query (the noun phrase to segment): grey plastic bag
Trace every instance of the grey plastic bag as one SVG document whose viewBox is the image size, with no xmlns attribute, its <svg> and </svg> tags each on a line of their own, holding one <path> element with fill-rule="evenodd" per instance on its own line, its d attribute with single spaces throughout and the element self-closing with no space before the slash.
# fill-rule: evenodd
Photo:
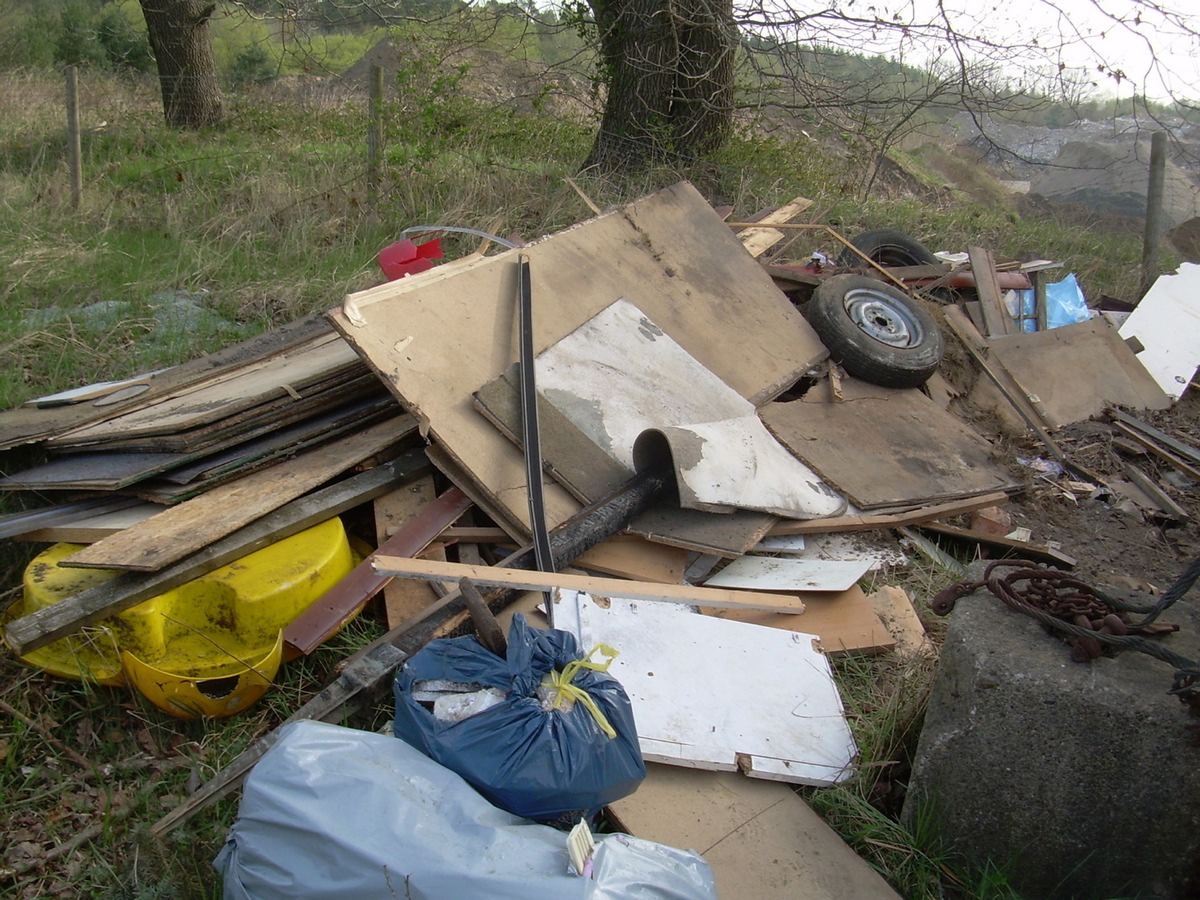
<svg viewBox="0 0 1200 900">
<path fill-rule="evenodd" d="M 397 738 L 304 720 L 287 726 L 247 779 L 237 818 L 214 865 L 223 876 L 225 900 L 332 900 L 404 897 L 414 900 L 572 900 L 703 900 L 717 897 L 710 867 L 698 854 L 622 835 L 599 836 L 591 880 L 570 874 L 564 832 L 525 820 L 493 807 L 458 776 Z"/>
</svg>

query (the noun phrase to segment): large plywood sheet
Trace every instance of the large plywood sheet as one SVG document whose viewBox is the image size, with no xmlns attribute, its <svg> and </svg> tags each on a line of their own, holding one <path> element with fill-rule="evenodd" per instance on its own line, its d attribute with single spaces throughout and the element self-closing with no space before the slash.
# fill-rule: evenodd
<svg viewBox="0 0 1200 900">
<path fill-rule="evenodd" d="M 1006 369 L 1026 394 L 1036 396 L 1039 408 L 1049 425 L 1056 428 L 1100 415 L 1107 407 L 1118 406 L 1136 409 L 1166 409 L 1171 400 L 1139 360 L 1148 355 L 1136 356 L 1109 322 L 1103 317 L 1040 332 L 1025 333 L 990 339 L 988 345 L 991 359 Z M 1176 385 L 1180 394 L 1184 386 Z"/>
<path fill-rule="evenodd" d="M 809 391 L 802 400 L 765 405 L 758 413 L 773 435 L 861 509 L 913 505 L 1004 490 L 1015 484 L 992 459 L 989 442 L 919 391 L 884 388 L 850 378 L 843 380 L 841 402 L 830 401 L 825 391 Z"/>
<path fill-rule="evenodd" d="M 628 298 L 711 372 L 755 405 L 775 396 L 827 353 L 813 332 L 701 196 L 686 183 L 521 248 L 531 263 L 535 351 L 550 347 L 620 297 Z M 348 297 L 344 307 L 331 311 L 331 320 L 413 412 L 427 420 L 431 433 L 467 474 L 484 486 L 511 520 L 528 523 L 523 456 L 473 408 L 472 393 L 498 376 L 517 359 L 515 253 L 505 253 L 409 278 Z M 546 484 L 548 520 L 553 526 L 570 517 L 580 506 L 560 485 Z"/>
</svg>

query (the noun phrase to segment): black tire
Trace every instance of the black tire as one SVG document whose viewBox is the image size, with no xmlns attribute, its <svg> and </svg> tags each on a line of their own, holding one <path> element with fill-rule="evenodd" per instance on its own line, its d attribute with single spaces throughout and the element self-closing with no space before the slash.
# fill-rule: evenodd
<svg viewBox="0 0 1200 900">
<path fill-rule="evenodd" d="M 873 278 L 852 273 L 829 277 L 817 287 L 805 310 L 806 317 L 835 360 L 854 376 L 885 387 L 908 388 L 920 386 L 937 370 L 943 358 L 944 346 L 940 330 L 930 313 L 898 289 Z"/>
<path fill-rule="evenodd" d="M 852 245 L 877 264 L 887 267 L 915 266 L 933 264 L 941 262 L 923 243 L 902 232 L 890 229 L 878 229 L 864 232 L 849 241 Z M 842 267 L 863 268 L 866 264 L 863 259 L 847 247 L 838 257 L 837 263 Z"/>
</svg>

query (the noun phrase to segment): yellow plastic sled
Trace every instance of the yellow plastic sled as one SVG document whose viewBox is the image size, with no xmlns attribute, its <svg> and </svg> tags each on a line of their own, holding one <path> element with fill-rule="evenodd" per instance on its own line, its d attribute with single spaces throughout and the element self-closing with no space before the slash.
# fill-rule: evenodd
<svg viewBox="0 0 1200 900">
<path fill-rule="evenodd" d="M 62 677 L 133 686 L 163 711 L 182 718 L 230 716 L 250 706 L 268 690 L 281 662 L 283 628 L 353 569 L 357 562 L 340 519 L 336 517 L 251 554 L 23 657 L 22 661 Z M 37 556 L 25 570 L 23 601 L 8 613 L 12 620 L 121 575 L 118 571 L 59 567 L 57 563 L 81 549 L 80 545 L 59 543 Z"/>
</svg>

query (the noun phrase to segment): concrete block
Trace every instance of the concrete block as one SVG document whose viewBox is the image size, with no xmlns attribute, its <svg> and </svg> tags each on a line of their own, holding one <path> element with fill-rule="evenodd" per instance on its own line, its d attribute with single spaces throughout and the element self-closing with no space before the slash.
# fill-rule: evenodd
<svg viewBox="0 0 1200 900">
<path fill-rule="evenodd" d="M 1188 708 L 1168 692 L 1174 670 L 1167 664 L 1142 653 L 1128 651 L 1089 663 L 1072 663 L 1067 646 L 1031 618 L 1007 608 L 985 588 L 960 600 L 951 616 L 903 814 L 910 825 L 920 814 L 963 859 L 980 866 L 989 861 L 1008 873 L 1013 884 L 1026 898 L 1179 898 L 1200 896 L 1200 753 Z M 1180 625 L 1181 632 L 1162 638 L 1181 656 L 1200 659 L 1200 617 L 1191 594 L 1161 618 Z"/>
</svg>

